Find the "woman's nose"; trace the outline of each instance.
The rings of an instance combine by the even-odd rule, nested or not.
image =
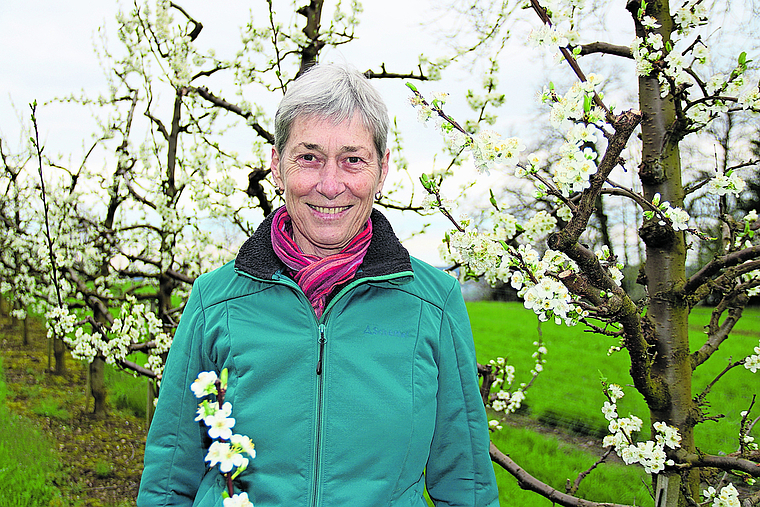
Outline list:
[[[332,200],[338,197],[345,189],[345,184],[342,179],[339,167],[335,160],[328,160],[321,170],[320,177],[317,187],[317,191],[328,199]]]

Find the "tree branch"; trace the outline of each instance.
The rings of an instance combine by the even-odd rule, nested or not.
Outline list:
[[[326,43],[320,39],[321,17],[324,0],[310,0],[309,5],[299,8],[296,12],[304,16],[307,20],[306,25],[302,31],[310,42],[306,46],[301,48],[301,62],[298,74],[299,76],[304,73],[307,69],[316,64],[319,53]]]
[[[712,277],[724,268],[737,265],[749,260],[760,258],[760,245],[756,245],[745,249],[718,257],[704,266],[687,281],[683,287],[682,293],[685,297],[694,296],[700,288],[710,281]]]
[[[164,139],[168,141],[170,137],[169,133],[162,121],[151,114],[147,109],[144,114],[147,117],[156,124],[157,128],[164,138]]]
[[[692,353],[692,368],[695,369],[706,361],[719,347],[728,337],[735,324],[741,318],[743,307],[729,308],[729,317],[718,327],[719,318],[725,308],[721,308],[719,304],[713,312],[708,333],[708,339],[699,350]]]
[[[183,282],[192,285],[196,279],[193,277],[191,277],[177,271],[171,269],[167,269],[165,273],[166,275],[175,280]]]
[[[566,492],[569,494],[575,494],[579,488],[582,481],[584,479],[595,469],[602,463],[603,463],[610,454],[614,451],[614,447],[610,446],[607,450],[603,456],[598,460],[588,469],[580,473],[575,480],[571,486],[569,479],[567,481]]]
[[[170,2],[170,6],[180,11],[186,18],[190,22],[194,25],[193,29],[189,35],[191,41],[194,41],[198,36],[203,28],[202,23],[196,20],[188,14],[186,10],[173,2]]]
[[[128,360],[121,360],[117,363],[125,369],[131,370],[143,376],[148,377],[154,379],[159,377],[156,373],[133,362]]]
[[[559,49],[563,57],[568,63],[580,81],[585,82],[588,80],[572,53],[567,47],[560,47]],[[546,24],[552,26],[551,20],[545,8],[541,6],[538,0],[530,0],[531,6],[545,25]],[[612,118],[612,114],[608,107],[604,103],[599,95],[595,91],[594,93],[593,102],[606,113],[609,122]]]
[[[582,56],[595,53],[600,53],[613,55],[631,59],[633,59],[633,55],[630,46],[613,45],[609,43],[596,41],[588,44],[584,44],[580,46],[581,50],[580,55]]]
[[[377,73],[370,69],[362,74],[369,79],[384,79],[388,78],[393,79],[413,79],[423,81],[429,80],[429,78],[423,74],[421,66],[418,67],[419,73],[418,75],[413,72],[407,74],[403,74],[388,72],[385,67],[385,63],[381,63],[381,71]]]
[[[667,402],[663,386],[652,377],[649,346],[645,338],[639,310],[624,290],[617,286],[605,272],[596,256],[577,241],[586,228],[594,209],[595,201],[610,173],[618,164],[622,152],[634,130],[641,121],[643,115],[639,112],[627,111],[618,116],[614,122],[615,134],[610,138],[607,149],[596,173],[590,179],[591,186],[583,192],[572,219],[563,229],[549,237],[547,243],[550,248],[561,251],[574,260],[593,286],[613,295],[606,303],[611,312],[615,313],[624,330],[625,345],[631,357],[631,375],[637,389],[645,398],[652,410]]]
[[[735,470],[744,472],[754,477],[760,477],[760,463],[741,458],[729,456],[701,455],[695,454],[688,454],[685,458],[682,463],[675,465],[682,468],[715,468],[729,472]]]
[[[252,122],[254,116],[251,111],[245,111],[240,107],[214,95],[205,87],[190,88],[193,91],[216,106],[234,113],[244,118],[257,134],[264,138],[269,144],[274,144],[274,136],[265,129],[257,122]]]
[[[490,455],[493,462],[496,463],[506,470],[517,479],[520,488],[537,493],[558,505],[565,507],[631,507],[626,505],[609,503],[599,503],[581,499],[559,491],[533,477],[518,465],[508,456],[503,453],[491,442],[490,447]]]
[[[701,405],[704,400],[711,391],[713,386],[724,376],[727,372],[736,367],[744,364],[744,360],[734,362],[730,362],[705,388],[695,399],[698,405]]]

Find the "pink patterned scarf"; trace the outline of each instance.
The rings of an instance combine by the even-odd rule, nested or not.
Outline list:
[[[293,239],[291,219],[284,206],[275,213],[271,230],[271,237],[274,251],[284,264],[294,272],[294,279],[304,292],[313,307],[318,318],[322,315],[326,305],[326,299],[335,287],[350,280],[355,274],[367,251],[372,235],[372,224],[369,219],[365,228],[359,232],[345,248],[336,254],[323,258],[313,255],[304,254]]]

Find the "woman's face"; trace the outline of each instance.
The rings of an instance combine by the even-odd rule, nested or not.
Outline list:
[[[359,115],[336,125],[331,120],[317,117],[297,117],[292,124],[289,138],[281,154],[273,147],[271,169],[276,184],[284,190],[286,208],[292,220],[294,240],[304,253],[323,257],[337,253],[349,243],[363,227],[370,215],[375,194],[381,190],[388,170],[389,150],[379,161],[371,132],[364,126]]]

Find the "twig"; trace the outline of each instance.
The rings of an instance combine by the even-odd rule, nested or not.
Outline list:
[[[571,487],[569,483],[569,478],[567,481],[566,492],[569,494],[575,494],[579,488],[581,482],[596,468],[605,461],[608,456],[614,451],[614,447],[609,447],[603,456],[598,460],[588,469],[580,473],[575,480]]]
[[[58,306],[63,307],[62,298],[57,276],[58,271],[50,228],[49,217],[49,208],[47,203],[45,186],[43,174],[42,153],[44,149],[40,146],[39,137],[39,133],[36,115],[36,110],[37,104],[35,100],[30,106],[31,110],[31,118],[34,128],[34,137],[32,140],[36,151],[38,162],[38,171],[40,179],[41,189],[41,195],[43,204],[45,224],[45,236],[48,244],[48,248],[52,271],[52,275],[56,292]]]

